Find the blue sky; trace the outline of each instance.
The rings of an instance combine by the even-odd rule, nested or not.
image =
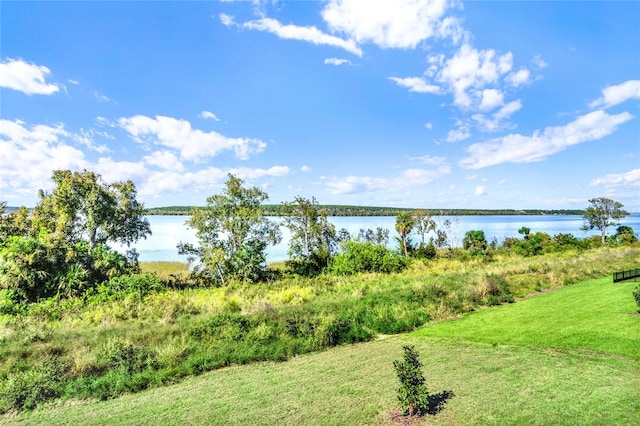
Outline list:
[[[274,204],[292,200],[295,196],[316,197],[319,203],[434,208],[584,208],[589,198],[605,196],[621,201],[629,211],[640,211],[640,2],[474,2],[399,0],[390,2],[339,0],[323,2],[16,2],[0,2],[0,199],[11,205],[36,205],[38,188],[50,189],[52,169],[95,170],[107,181],[130,179],[137,184],[139,198],[146,206],[203,205],[208,196],[219,192],[229,172],[266,191]]]

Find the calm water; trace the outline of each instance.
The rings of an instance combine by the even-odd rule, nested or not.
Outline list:
[[[517,231],[523,226],[530,228],[532,233],[540,231],[553,235],[560,233],[569,233],[579,238],[583,238],[592,235],[600,235],[597,230],[586,233],[580,230],[583,223],[581,216],[453,216],[447,218],[451,220],[449,236],[454,246],[461,246],[464,235],[468,230],[483,230],[489,243],[494,237],[501,243],[506,237],[521,237]],[[197,243],[194,231],[186,227],[185,222],[189,217],[183,216],[148,216],[153,234],[148,239],[139,241],[135,246],[140,254],[140,261],[186,261],[186,256],[178,255],[176,245],[180,242]],[[353,236],[362,228],[374,229],[378,227],[389,229],[390,245],[395,247],[395,217],[330,217],[330,222],[334,224],[337,230],[345,227]],[[282,226],[283,240],[279,245],[269,248],[267,254],[267,262],[287,260],[288,241],[290,236],[287,229]],[[623,220],[622,225],[631,226],[638,235],[640,231],[640,214],[633,214]],[[436,221],[440,224],[448,217],[435,217]],[[419,241],[419,236],[413,235],[413,241]],[[615,229],[609,229],[610,233],[615,233]],[[271,218],[278,222],[278,218]]]

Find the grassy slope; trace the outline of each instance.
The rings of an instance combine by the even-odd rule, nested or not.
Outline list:
[[[286,363],[262,363],[220,370],[167,387],[155,389],[105,402],[69,402],[23,413],[13,419],[3,418],[7,424],[257,424],[382,424],[390,422],[388,414],[394,407],[397,381],[390,363],[400,357],[402,344],[415,344],[421,356],[428,385],[432,393],[450,389],[456,393],[441,413],[426,420],[426,424],[637,424],[640,417],[640,357],[633,343],[640,341],[639,318],[632,315],[636,308],[629,294],[635,283],[612,284],[606,279],[587,282],[506,306],[489,309],[468,315],[464,320],[444,323],[408,334],[362,344],[344,346],[320,353],[297,357]],[[549,348],[578,348],[557,351]]]
[[[631,295],[632,289],[638,284],[633,282],[612,283],[610,277],[585,282],[578,286],[571,286],[555,292],[543,294],[516,304],[505,306],[500,309],[489,309],[474,313],[461,321],[453,321],[422,329],[418,334],[422,336],[437,337],[460,338],[478,342],[520,345],[548,348],[583,349],[627,356],[640,360],[640,317],[632,314],[636,306]]]

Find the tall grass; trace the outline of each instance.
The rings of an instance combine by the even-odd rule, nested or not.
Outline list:
[[[320,350],[345,343],[367,341],[380,334],[394,334],[414,329],[430,321],[446,319],[490,305],[508,302],[535,291],[574,283],[580,280],[605,275],[640,263],[640,248],[619,248],[532,258],[498,258],[492,262],[478,261],[464,262],[450,258],[428,263],[415,262],[407,271],[390,275],[366,274],[351,276],[322,275],[312,278],[288,277],[267,284],[255,285],[236,284],[223,288],[171,290],[149,294],[140,300],[129,295],[104,302],[89,300],[48,301],[31,306],[26,314],[0,317],[0,411],[27,407],[20,400],[2,397],[10,393],[17,394],[27,377],[56,377],[51,392],[35,397],[36,403],[55,398],[97,397],[103,399],[180,380],[188,376],[230,365],[271,360],[282,361],[297,355]],[[37,368],[53,361],[57,369],[44,373]],[[159,265],[143,265],[146,271]]]

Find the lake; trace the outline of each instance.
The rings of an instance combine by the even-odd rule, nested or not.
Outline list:
[[[517,231],[524,226],[531,228],[531,233],[544,232],[553,235],[561,233],[569,233],[581,238],[599,234],[598,229],[586,233],[580,230],[583,223],[582,216],[436,216],[435,220],[440,225],[448,218],[451,222],[449,237],[453,245],[457,247],[461,246],[465,233],[470,230],[483,230],[489,243],[495,237],[500,244],[506,237],[522,237]],[[140,254],[140,261],[186,261],[186,256],[179,255],[176,246],[180,242],[197,243],[195,232],[184,225],[189,216],[148,216],[153,234],[145,240],[139,241],[135,246]],[[390,246],[396,247],[395,238],[398,234],[395,230],[395,217],[386,216],[384,217],[329,217],[330,222],[334,224],[337,230],[345,227],[353,236],[361,229],[389,228]],[[282,226],[283,239],[280,244],[267,248],[267,262],[286,261],[290,234],[286,228]],[[636,234],[640,233],[640,214],[631,214],[620,223],[632,227]],[[419,236],[411,236],[414,242],[419,241]],[[281,218],[270,218],[280,224]],[[615,228],[609,230],[609,234],[615,233]]]

